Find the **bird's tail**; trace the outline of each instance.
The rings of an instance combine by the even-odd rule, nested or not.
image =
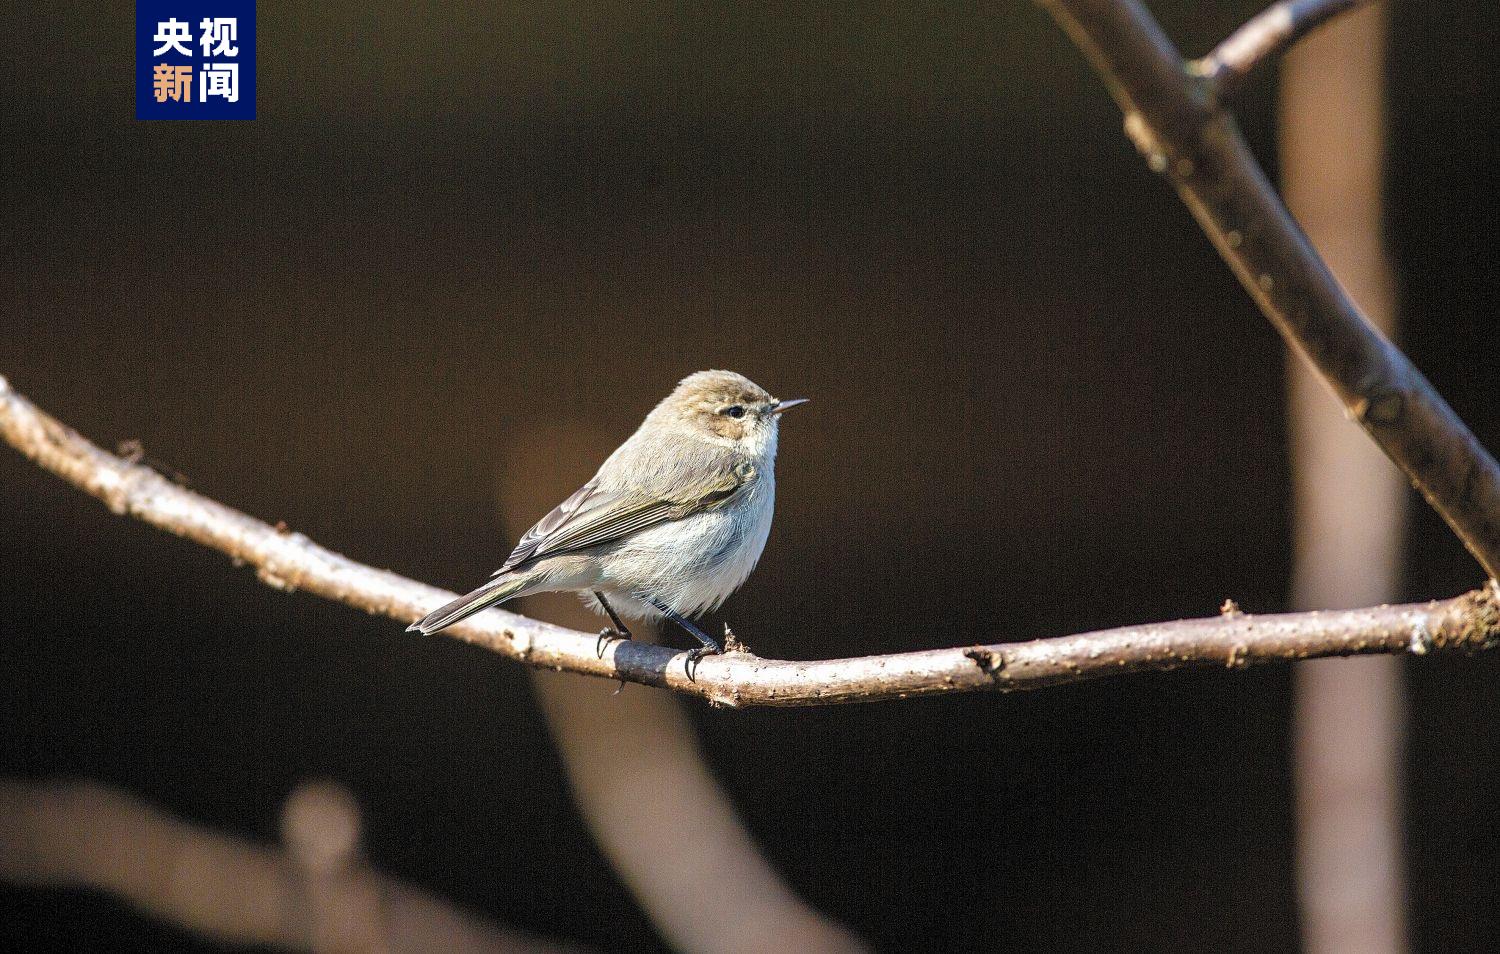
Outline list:
[[[516,576],[504,576],[494,579],[475,590],[439,608],[409,627],[407,631],[418,631],[424,634],[432,634],[456,623],[490,606],[520,595],[534,581],[525,574]]]

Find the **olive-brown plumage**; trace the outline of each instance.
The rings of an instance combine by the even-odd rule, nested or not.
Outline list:
[[[545,591],[575,591],[585,594],[623,629],[619,616],[672,619],[714,652],[718,646],[688,619],[716,607],[744,582],[757,562],[769,533],[775,501],[775,468],[780,414],[803,400],[779,401],[744,376],[728,371],[702,371],[689,376],[647,416],[639,429],[606,460],[591,480],[526,532],[489,583],[433,612],[410,628],[430,634],[504,600]]]

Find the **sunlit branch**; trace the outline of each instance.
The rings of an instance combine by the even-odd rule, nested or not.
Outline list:
[[[1233,611],[1211,618],[1143,625],[1048,639],[811,662],[771,660],[740,652],[702,659],[690,679],[684,668],[686,653],[635,641],[611,641],[599,650],[596,635],[572,631],[496,609],[442,632],[536,667],[665,687],[725,705],[813,705],[916,697],[975,691],[1028,689],[1125,673],[1195,666],[1237,667],[1273,661],[1359,654],[1481,650],[1500,640],[1500,613],[1493,592],[1484,589],[1445,601],[1347,611],[1255,616]],[[302,590],[407,623],[453,598],[452,593],[353,561],[315,544],[304,535],[264,523],[178,485],[149,468],[105,452],[34,406],[0,378],[0,437],[45,469],[104,502],[109,508],[218,551],[254,568],[260,580],[282,590]]]

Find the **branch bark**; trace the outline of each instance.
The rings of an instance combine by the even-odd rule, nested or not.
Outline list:
[[[1223,41],[1211,53],[1187,65],[1190,72],[1214,82],[1220,99],[1226,100],[1233,98],[1250,74],[1262,63],[1276,56],[1308,33],[1339,14],[1366,3],[1371,0],[1281,0],[1250,20]]]
[[[633,641],[613,641],[596,653],[597,638],[496,609],[442,632],[533,666],[664,687],[732,707],[755,705],[793,706],[872,701],[977,691],[1030,689],[1118,674],[1196,666],[1238,667],[1280,660],[1386,653],[1473,652],[1500,644],[1500,600],[1494,585],[1444,601],[1343,611],[1255,616],[1233,610],[1213,618],[1141,625],[1049,639],[809,662],[762,659],[742,651],[703,659],[690,679],[684,670],[686,652]],[[269,525],[176,484],[148,468],[103,451],[19,395],[0,376],[0,437],[45,469],[104,502],[113,513],[130,516],[223,553],[256,569],[258,579],[280,590],[302,590],[407,623],[455,597],[452,593],[365,565],[319,546],[302,534]]]
[[[1343,403],[1347,413],[1405,473],[1494,580],[1500,573],[1500,466],[1411,362],[1373,327],[1339,285],[1284,206],[1249,151],[1232,117],[1220,108],[1216,83],[1192,72],[1139,0],[1040,0],[1095,66],[1125,115],[1125,129],[1153,170],[1166,175],[1239,280],[1289,345],[1308,360]]]

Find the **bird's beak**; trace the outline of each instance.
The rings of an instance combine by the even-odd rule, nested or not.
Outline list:
[[[772,409],[772,414],[779,415],[793,407],[806,403],[811,399],[805,398],[794,399],[779,401]]]

